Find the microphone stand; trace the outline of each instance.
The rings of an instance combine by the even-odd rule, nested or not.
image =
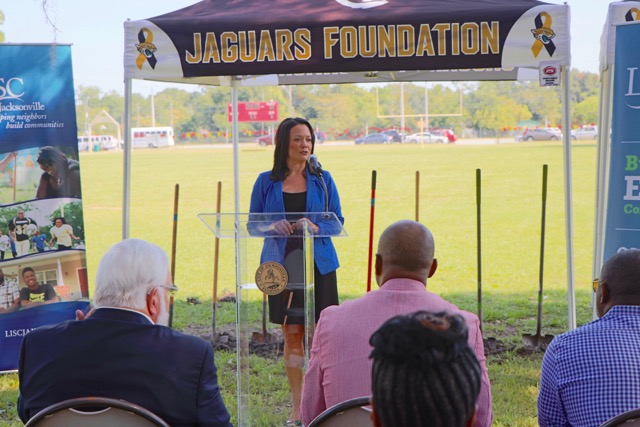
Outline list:
[[[322,172],[318,172],[317,175],[318,176],[324,191],[325,201],[325,210],[321,218],[326,219],[330,217],[329,211],[328,192],[326,184],[323,178],[323,176]]]

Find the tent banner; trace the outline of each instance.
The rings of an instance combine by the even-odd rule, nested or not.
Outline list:
[[[620,25],[616,30],[616,41],[613,98],[612,125],[609,184],[606,213],[604,259],[606,260],[618,252],[633,248],[640,248],[640,129],[637,124],[640,123],[640,52],[637,48],[637,41],[640,37],[640,24]]]
[[[541,61],[555,61],[562,66],[570,63],[569,7],[565,5],[554,5],[535,1],[498,4],[494,1],[478,0],[461,0],[454,2],[427,2],[423,0],[354,2],[342,0],[315,2],[296,0],[261,2],[246,0],[204,0],[189,7],[164,15],[144,20],[125,22],[125,77],[163,80],[196,79],[217,76],[278,75],[279,79],[271,84],[287,84],[287,76],[305,76],[314,80],[319,75],[334,75],[339,82],[344,82],[350,73],[360,73],[362,79],[375,79],[378,72],[400,71],[425,70],[477,71],[481,70],[501,72],[519,67],[538,68]]]
[[[628,1],[610,2],[606,20],[601,37],[600,64],[600,71],[605,70],[609,64],[613,64],[615,60],[615,54],[616,26],[622,23],[640,21],[640,1]]]
[[[23,336],[36,327],[75,318],[75,309],[88,306],[88,290],[85,247],[85,232],[81,194],[79,156],[71,55],[71,48],[67,45],[6,45],[0,44],[0,371],[17,369],[19,346]]]

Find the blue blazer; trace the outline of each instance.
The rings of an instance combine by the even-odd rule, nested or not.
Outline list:
[[[273,181],[270,177],[271,170],[260,174],[254,185],[251,197],[250,213],[276,213],[285,212],[282,190],[282,181]],[[327,274],[337,269],[339,264],[335,248],[330,238],[326,237],[314,238],[314,257],[316,266],[321,274]],[[325,193],[319,178],[311,173],[306,169],[307,185],[306,212],[325,212]],[[261,263],[268,261],[274,261],[283,262],[285,239],[267,238],[263,247],[261,258]],[[343,225],[345,220],[342,215],[339,194],[329,171],[323,171],[323,177],[328,191],[329,212],[334,212]],[[317,224],[323,233],[321,224]]]
[[[19,357],[19,383],[18,414],[23,422],[51,404],[72,398],[94,396],[122,399],[139,405],[155,413],[172,426],[230,427],[230,418],[221,396],[218,385],[212,346],[202,339],[175,331],[167,327],[152,324],[146,317],[130,311],[101,308],[85,321],[69,321],[36,329],[24,336]]]

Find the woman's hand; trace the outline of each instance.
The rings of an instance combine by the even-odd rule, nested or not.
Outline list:
[[[302,218],[298,220],[297,219],[294,229],[302,231],[305,225],[306,223],[315,235],[316,234],[319,233],[320,229],[317,225],[313,223],[307,218]]]
[[[269,226],[269,230],[281,235],[289,235],[293,234],[295,230],[294,225],[284,219],[273,223]]]

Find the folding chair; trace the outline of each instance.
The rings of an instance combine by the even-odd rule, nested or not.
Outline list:
[[[340,403],[329,408],[317,416],[307,427],[371,427],[372,423],[371,419],[370,396],[351,399]]]
[[[170,427],[165,421],[145,408],[122,400],[97,397],[85,397],[66,400],[52,405],[40,411],[28,421],[25,427],[72,427],[77,426],[110,427],[114,426],[123,427]]]
[[[614,417],[601,424],[600,427],[612,427],[623,426],[625,427],[640,426],[640,409],[635,409],[628,411]]]

